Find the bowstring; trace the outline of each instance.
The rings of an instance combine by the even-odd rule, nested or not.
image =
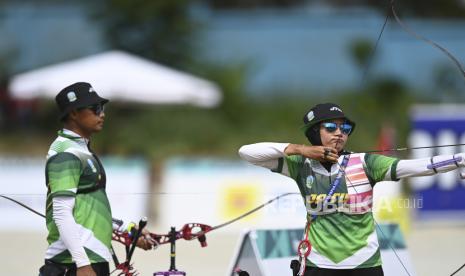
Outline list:
[[[13,202],[32,212],[37,215],[42,216],[40,217],[46,218],[46,216],[30,207],[23,203],[14,199],[4,195],[0,195],[0,197],[1,197],[8,200]]]
[[[385,29],[390,16],[390,10],[392,10],[394,16],[397,20],[397,16],[395,12],[393,4],[395,0],[391,0],[390,5],[388,8],[384,22],[380,31],[374,47],[371,53],[365,69],[361,81],[362,86],[366,81],[367,76],[375,55],[381,39]],[[389,246],[394,253],[397,259],[400,263],[407,274],[407,275],[411,276],[411,275],[403,262],[397,252],[392,245],[390,241],[384,233],[376,220],[372,214],[374,223],[379,230],[383,237],[387,242]],[[336,162],[338,167],[343,173],[345,177],[350,184],[354,189],[357,195],[358,191],[347,176],[345,168],[338,163],[340,162]],[[338,143],[336,142],[336,148]],[[391,151],[390,149],[385,151]],[[382,150],[377,152],[383,152]],[[351,154],[349,153],[349,159]]]
[[[291,195],[297,195],[301,193],[292,192],[288,192],[288,193],[281,194],[254,208],[242,214],[235,218],[221,224],[214,226],[210,231],[216,230],[220,228],[224,227],[233,223],[250,215],[254,213],[268,205],[275,201],[281,199],[279,198],[285,197]]]
[[[197,235],[204,234],[208,232],[222,228],[227,226],[252,214],[280,199],[291,195],[300,195],[300,193],[294,192],[287,192],[289,193],[284,193],[277,196],[269,200],[250,210],[232,219],[218,225],[214,226],[208,231],[201,231],[197,233]],[[23,203],[19,201],[13,199],[7,196],[3,195],[0,194],[0,197],[4,198],[11,201],[32,212],[44,218],[46,216]]]
[[[383,34],[390,17],[390,5],[387,10],[385,19],[380,32],[379,33],[378,37],[372,50],[370,53],[367,63],[366,63],[360,83],[362,85],[365,83],[368,76],[368,73],[370,69],[372,64],[377,50]]]
[[[8,200],[13,202],[28,210],[37,215],[43,217],[41,218],[45,218],[47,217],[43,214],[37,211],[25,204],[19,201],[9,197],[2,194],[0,194],[0,198],[1,197]],[[115,267],[117,266],[117,258],[115,254],[115,252],[112,246],[111,245],[110,249],[113,259],[113,260],[115,263]],[[111,274],[116,270],[119,268],[115,268],[116,269],[109,274]]]
[[[456,66],[460,72],[465,79],[465,69],[461,62],[446,48],[442,46],[438,43],[421,35],[417,33],[400,19],[395,8],[395,0],[390,0],[388,10],[382,27],[377,39],[374,47],[370,54],[361,80],[361,84],[363,84],[367,78],[368,72],[373,62],[375,54],[377,50],[384,31],[389,19],[391,12],[393,17],[402,29],[411,36],[418,40],[420,40],[436,48],[445,54]]]
[[[461,146],[465,146],[465,143],[461,143],[457,144],[438,145],[430,146],[410,147],[393,148],[389,149],[373,150],[366,151],[360,152],[349,152],[345,154],[348,154],[375,153],[392,152],[396,152],[413,150],[426,149],[435,148],[452,147]]]

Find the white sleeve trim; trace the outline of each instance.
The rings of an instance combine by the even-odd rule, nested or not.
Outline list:
[[[273,170],[277,168],[279,163],[278,159],[287,156],[284,152],[289,143],[281,143],[263,142],[260,143],[246,145],[242,146],[239,150],[239,154],[241,158],[252,164]]]
[[[423,159],[401,160],[398,163],[396,172],[397,178],[413,177],[420,176],[427,176],[432,175],[436,173],[433,169],[428,169],[427,166],[431,164],[431,158],[421,158]],[[454,155],[441,155],[432,157],[433,162],[436,163],[443,161],[453,159],[455,155],[455,157],[462,157],[462,161],[458,162],[459,167],[465,167],[465,153],[459,153]],[[458,168],[456,164],[453,163],[448,165],[436,168],[437,173],[442,173],[450,171]]]
[[[75,262],[77,267],[81,267],[90,264],[90,261],[85,251],[80,238],[79,230],[79,226],[77,225],[73,216],[73,211],[75,203],[75,197],[70,197],[58,196],[53,198],[53,219],[57,227],[60,234],[60,238],[63,242],[70,253],[74,262]]]

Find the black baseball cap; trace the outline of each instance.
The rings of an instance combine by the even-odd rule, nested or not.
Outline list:
[[[64,119],[71,111],[76,109],[83,108],[98,104],[106,104],[110,100],[100,97],[89,83],[83,82],[77,82],[66,87],[59,92],[55,98],[58,107],[60,112],[60,120]]]
[[[304,124],[303,129],[305,133],[311,128],[317,124],[324,121],[335,119],[344,119],[348,123],[352,125],[352,134],[355,127],[355,123],[346,116],[339,105],[332,103],[324,103],[322,104],[318,104],[310,109],[304,116],[303,119]]]

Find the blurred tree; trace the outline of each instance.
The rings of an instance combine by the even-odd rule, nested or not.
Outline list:
[[[456,67],[451,64],[439,64],[433,68],[433,77],[435,89],[437,91],[436,96],[437,99],[444,102],[452,102],[463,101],[465,98],[464,92],[465,88],[464,80],[462,74],[458,73]]]
[[[357,39],[351,42],[349,46],[349,51],[352,58],[355,63],[359,69],[361,74],[361,80],[364,81],[362,78],[366,78],[372,64],[376,56],[376,52],[374,48],[374,43],[370,40],[362,38],[363,39]]]
[[[365,39],[359,39],[352,41],[352,42],[349,47],[349,50],[353,58],[355,63],[361,68],[362,68],[367,65],[368,62],[370,62],[370,55],[374,46],[371,40]]]
[[[245,9],[249,8],[270,7],[295,7],[307,3],[307,4],[320,3],[336,6],[363,6],[361,5],[372,6],[385,12],[391,0],[314,0],[203,0],[209,3],[213,8],[223,9],[234,8],[240,8]],[[427,1],[419,0],[403,0],[401,1],[396,1],[395,6],[400,14],[408,14],[416,16],[425,17],[465,17],[465,1],[461,0],[431,0]]]
[[[0,53],[0,129],[8,129],[14,126],[14,113],[16,112],[15,107],[9,94],[8,88],[8,84],[10,79],[13,74],[13,64],[17,58],[18,50],[9,45],[1,45],[6,47],[3,47]],[[1,15],[0,17],[0,23],[1,21]]]
[[[249,71],[248,63],[237,63],[232,63],[225,65],[205,64],[197,64],[192,69],[195,74],[205,77],[214,82],[222,88],[223,98],[218,110],[224,118],[234,124],[239,124],[247,120],[247,97],[246,92],[244,89]]]
[[[334,101],[340,103],[344,108],[360,125],[354,135],[357,139],[351,139],[350,150],[366,150],[374,147],[381,123],[386,120],[399,129],[399,144],[404,145],[404,136],[408,127],[407,112],[411,97],[402,84],[394,80],[375,81],[358,91],[344,91],[337,96],[328,97],[322,94],[318,99],[315,91],[302,91],[302,97],[289,97],[287,91],[275,91],[274,95],[282,95],[281,98],[271,97],[252,99],[245,97],[244,84],[247,74],[248,66],[241,64],[230,64],[227,68],[196,63],[191,61],[194,54],[192,48],[193,38],[199,30],[189,15],[189,2],[185,0],[137,0],[131,1],[115,0],[87,1],[93,15],[103,25],[111,47],[122,49],[174,66],[199,74],[218,83],[224,92],[224,101],[221,107],[207,110],[183,106],[130,106],[113,102],[107,109],[108,120],[105,126],[105,131],[96,136],[95,144],[99,150],[114,154],[139,154],[156,159],[166,158],[173,155],[206,154],[211,155],[236,156],[237,149],[241,144],[259,141],[288,141],[302,143],[306,141],[299,128],[302,124],[303,113],[311,106],[322,101]],[[52,130],[59,127],[54,111],[55,106],[51,103],[38,111],[35,123],[37,131],[22,135],[0,135],[0,151],[10,152],[21,151],[29,154],[37,151],[41,154],[55,134]],[[300,0],[266,1],[238,1],[247,7],[266,6],[284,7],[305,2]],[[352,45],[354,60],[358,65],[366,63],[369,43],[361,41]],[[222,0],[214,1],[209,0],[209,4],[221,6],[228,1],[233,8],[233,1]],[[31,142],[22,141],[23,148],[15,147],[18,137],[27,137]],[[349,5],[359,1],[340,1],[341,5]],[[425,5],[425,9],[433,7],[441,10],[441,5]],[[384,7],[388,4],[383,1],[375,6]],[[411,4],[415,0],[404,0]],[[399,2],[399,10],[403,8]],[[339,1],[327,0],[334,3]]]
[[[130,1],[122,0],[104,0],[100,1],[87,1],[91,12],[91,17],[95,19],[102,24],[107,39],[111,47],[131,52],[168,65],[179,68],[184,68],[190,61],[192,53],[192,37],[199,27],[193,21],[189,14],[189,0],[134,0]]]
[[[409,113],[409,109],[414,100],[414,98],[412,94],[403,83],[395,79],[385,78],[372,81],[370,84],[366,85],[359,91],[346,91],[339,96],[336,101],[339,102],[346,112],[353,115],[353,119],[359,125],[354,135],[357,139],[352,139],[351,150],[363,151],[377,147],[376,143],[383,124],[388,124],[393,126],[396,130],[397,137],[393,137],[400,143],[395,146],[403,146],[406,142],[406,137],[410,126]],[[428,100],[423,97],[421,101],[425,102]]]

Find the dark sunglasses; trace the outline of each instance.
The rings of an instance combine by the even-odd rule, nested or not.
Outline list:
[[[104,111],[104,105],[100,104],[96,104],[94,105],[82,108],[81,108],[78,110],[88,109],[92,111],[96,116],[100,116]]]
[[[346,123],[338,124],[331,122],[328,122],[320,124],[325,128],[325,129],[327,132],[332,133],[336,131],[339,128],[342,133],[348,135],[351,133],[353,126],[350,124]]]

